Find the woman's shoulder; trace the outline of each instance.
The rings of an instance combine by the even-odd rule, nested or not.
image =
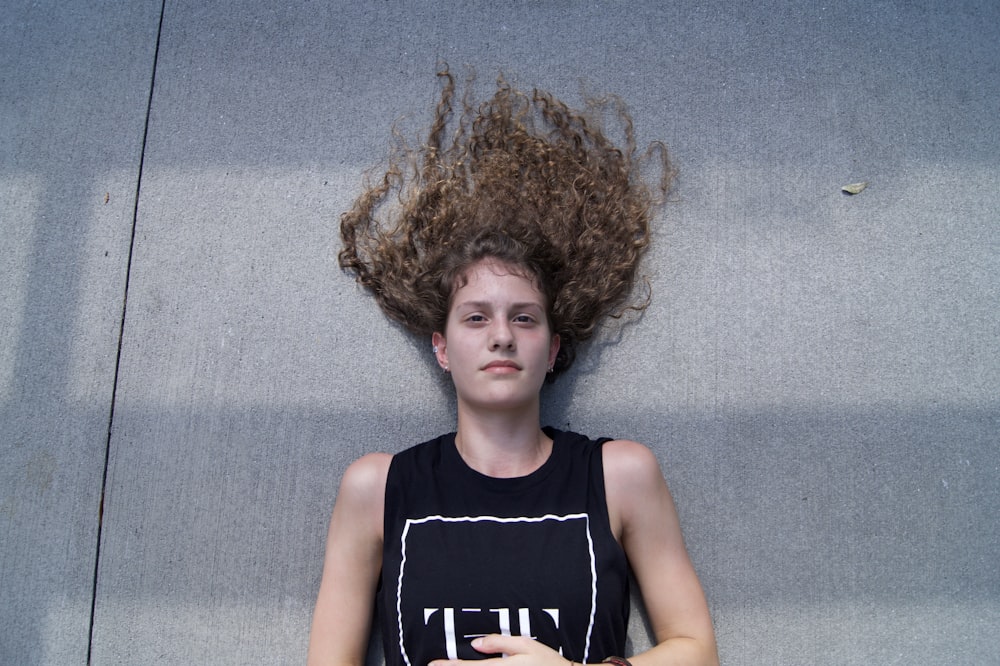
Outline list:
[[[369,453],[357,459],[349,465],[344,474],[340,487],[340,495],[358,502],[372,501],[378,498],[384,491],[389,468],[393,459],[393,455],[386,453]]]
[[[656,456],[648,446],[636,441],[624,439],[610,439],[604,441],[603,446],[604,457],[618,463],[625,464],[635,464],[646,466],[651,462],[659,465]]]
[[[621,542],[625,534],[632,531],[636,525],[643,525],[650,516],[653,522],[667,520],[670,516],[662,512],[668,510],[669,500],[664,503],[664,498],[669,498],[669,491],[657,457],[649,447],[631,440],[611,440],[606,442],[602,448],[604,478],[609,516],[614,533]]]
[[[606,483],[611,491],[615,489],[633,492],[645,488],[649,488],[651,484],[657,486],[663,483],[663,476],[659,461],[653,451],[644,444],[632,440],[618,439],[604,442],[602,449],[603,464]]]
[[[373,452],[364,455],[352,462],[349,466],[347,472],[348,474],[361,475],[376,473],[383,469],[387,469],[394,457],[393,454],[382,452]]]

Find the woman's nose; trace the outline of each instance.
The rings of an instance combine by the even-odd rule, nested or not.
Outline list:
[[[514,350],[514,339],[509,325],[504,321],[500,321],[495,323],[491,330],[491,350],[495,350],[503,348],[510,350]]]

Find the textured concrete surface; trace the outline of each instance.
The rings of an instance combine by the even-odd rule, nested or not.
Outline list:
[[[393,122],[410,133],[424,127],[436,94],[435,65],[445,58],[459,74],[474,67],[483,92],[500,69],[521,87],[542,86],[577,104],[583,92],[620,94],[632,108],[640,139],[667,141],[681,174],[647,262],[655,301],[642,319],[592,345],[571,374],[545,391],[545,421],[589,433],[640,439],[655,448],[677,500],[691,553],[708,591],[724,664],[1000,664],[1000,434],[1000,8],[990,2],[698,3],[292,3],[104,2],[82,8],[17,0],[0,15],[0,418],[0,664],[297,663],[303,662],[330,509],[345,465],[365,451],[393,451],[452,428],[453,398],[430,360],[429,345],[393,327],[335,266],[337,218],[386,151]],[[637,651],[649,643],[637,613],[631,639]],[[839,188],[860,180],[871,185],[853,198]]]
[[[158,3],[93,3],[86,9],[64,3],[6,3],[0,15],[0,454],[0,662],[7,664],[81,664],[87,659],[101,500],[130,241],[159,13]]]

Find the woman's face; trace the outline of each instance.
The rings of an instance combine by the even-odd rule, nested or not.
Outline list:
[[[559,337],[551,332],[545,299],[533,281],[498,260],[484,259],[470,266],[464,275],[466,282],[454,293],[444,333],[433,333],[439,365],[451,372],[460,404],[494,409],[512,409],[536,401],[547,371],[555,361],[559,346]]]

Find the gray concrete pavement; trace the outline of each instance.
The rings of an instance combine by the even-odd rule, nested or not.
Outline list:
[[[337,218],[359,190],[364,171],[383,158],[394,121],[405,131],[424,127],[437,90],[433,74],[438,60],[477,71],[482,92],[501,69],[519,86],[541,86],[576,104],[584,91],[617,93],[630,104],[641,140],[665,140],[681,173],[663,215],[647,265],[655,300],[641,321],[591,347],[573,372],[545,392],[545,421],[589,433],[638,439],[655,448],[677,500],[688,544],[711,603],[724,664],[1000,664],[1000,528],[1000,80],[995,3],[633,3],[287,3],[103,2],[80,8],[18,0],[0,15],[0,449],[0,663],[18,664],[130,663],[302,663],[331,504],[345,465],[368,450],[394,451],[453,427],[453,399],[430,361],[429,346],[391,325],[336,267]],[[631,635],[636,651],[649,643],[638,616]],[[859,180],[871,185],[853,198],[839,188]]]

